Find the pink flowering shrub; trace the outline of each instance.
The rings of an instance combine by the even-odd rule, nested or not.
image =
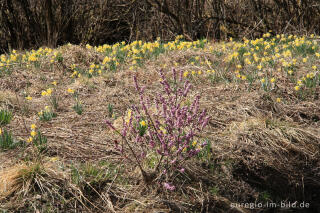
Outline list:
[[[182,71],[178,77],[175,69],[173,69],[173,79],[170,83],[166,78],[162,69],[160,72],[162,89],[152,97],[145,95],[144,88],[139,86],[136,76],[134,78],[135,86],[139,96],[140,102],[139,106],[132,106],[132,109],[128,111],[127,119],[123,119],[123,125],[122,130],[117,130],[110,121],[105,122],[122,137],[123,144],[116,143],[116,148],[128,159],[136,163],[139,167],[145,182],[149,183],[156,180],[169,190],[173,190],[176,188],[167,181],[172,181],[173,175],[178,172],[184,172],[183,166],[187,160],[197,155],[207,143],[201,142],[199,136],[201,132],[207,126],[209,119],[205,110],[200,111],[199,107],[200,95],[196,96],[193,101],[189,101],[188,94],[192,87],[188,80],[184,81],[182,77]],[[148,173],[145,167],[145,162],[152,157],[154,164],[153,171]]]

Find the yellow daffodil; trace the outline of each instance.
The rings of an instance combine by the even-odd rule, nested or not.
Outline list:
[[[144,121],[142,121],[141,120],[140,125],[144,127],[145,125],[146,127],[146,122]]]
[[[27,140],[28,143],[31,143],[33,140],[32,136],[31,138],[30,136]]]
[[[258,65],[257,67],[260,71],[262,69],[262,65]]]
[[[31,127],[31,129],[34,129],[32,130],[36,129],[36,125],[34,124],[32,124]]]
[[[275,78],[271,78],[270,81],[272,83],[276,82],[275,81]]]
[[[56,157],[51,157],[50,160],[51,162],[55,162],[60,158]]]
[[[48,88],[46,92],[49,97],[52,93],[52,89],[50,87],[49,90]]]
[[[31,131],[30,135],[33,137],[35,137],[37,133],[35,131]]]
[[[68,93],[69,93],[73,94],[74,92],[74,90],[70,88],[67,89]]]
[[[45,91],[42,91],[41,95],[43,96],[47,96],[49,94]]]
[[[29,101],[33,99],[32,98],[31,96],[27,96],[26,99],[27,100]]]
[[[161,130],[163,134],[167,134],[166,128],[165,130],[163,127],[158,128]]]
[[[129,119],[130,119],[132,114],[132,110],[130,108],[128,111],[128,115],[127,113]]]

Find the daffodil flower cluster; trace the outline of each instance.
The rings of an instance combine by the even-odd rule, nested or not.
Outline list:
[[[39,154],[47,148],[47,139],[41,132],[36,130],[37,126],[35,124],[31,124],[31,129],[29,138],[25,141],[27,141],[27,143],[32,143],[33,147],[38,151],[38,155]]]
[[[225,57],[225,61],[232,64],[237,63],[235,72],[236,79],[240,79],[249,82],[250,85],[257,80],[260,81],[262,89],[266,91],[270,91],[274,88],[277,81],[276,75],[279,76],[280,72],[285,70],[285,73],[291,82],[296,82],[299,75],[297,68],[301,66],[304,67],[315,62],[315,58],[320,58],[319,47],[318,43],[316,39],[308,39],[304,36],[300,37],[293,35],[286,35],[282,34],[271,37],[271,33],[267,33],[262,36],[264,37],[253,40],[249,40],[244,37],[243,42],[231,42],[222,45],[224,51],[226,50],[226,46],[233,50]],[[298,84],[294,86],[294,90],[299,91],[302,87],[302,83],[307,88],[314,87],[316,84],[317,75],[312,76],[310,72],[309,77],[305,76],[298,80]],[[281,66],[277,69],[280,70],[275,76],[275,67],[277,65]],[[318,66],[314,64],[312,66],[312,70],[316,71]]]
[[[35,130],[36,130],[36,126],[37,125],[33,124],[32,123],[31,128],[30,136],[27,140],[27,142],[30,143],[34,141],[34,137],[35,138],[37,134]]]
[[[44,121],[48,121],[53,120],[51,119],[57,116],[55,112],[54,113],[50,106],[45,106],[44,110],[40,110],[42,111],[38,112],[38,116],[40,120]]]

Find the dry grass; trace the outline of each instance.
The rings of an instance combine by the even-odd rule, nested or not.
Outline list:
[[[0,177],[0,188],[1,208],[26,211],[44,211],[51,208],[62,211],[109,212],[151,212],[186,212],[191,211],[210,212],[214,208],[216,213],[230,210],[230,203],[254,201],[261,198],[261,193],[267,191],[271,196],[294,200],[312,200],[315,204],[319,201],[320,179],[320,142],[320,100],[297,102],[293,96],[288,95],[288,102],[276,103],[274,96],[255,90],[248,91],[245,85],[221,82],[213,84],[201,78],[193,81],[195,88],[191,97],[198,93],[202,94],[201,101],[202,107],[207,109],[212,118],[210,126],[203,135],[212,142],[212,157],[202,161],[191,161],[186,166],[186,177],[182,178],[181,188],[174,193],[159,191],[156,186],[144,186],[140,179],[140,174],[132,164],[118,170],[113,176],[105,179],[94,186],[87,178],[80,185],[72,182],[72,166],[87,162],[97,166],[100,161],[107,161],[119,166],[124,160],[113,148],[114,135],[103,122],[108,115],[107,103],[113,104],[116,114],[121,118],[131,104],[138,102],[132,80],[133,73],[125,65],[121,71],[89,79],[83,77],[70,84],[69,74],[63,74],[71,64],[78,63],[88,67],[90,63],[101,61],[103,56],[78,46],[72,46],[66,49],[63,66],[57,67],[54,73],[43,69],[43,77],[36,76],[34,70],[24,72],[19,70],[10,76],[0,79],[1,85],[0,102],[12,107],[15,117],[9,126],[17,137],[25,138],[30,133],[23,127],[35,123],[49,141],[47,156],[37,172],[33,173],[35,164],[23,163],[31,151],[14,150],[18,153],[15,157],[12,152],[0,153],[0,164],[4,167]],[[185,70],[189,68],[187,61],[191,56],[200,55],[196,50],[171,52],[149,61],[137,72],[139,81],[147,86],[147,94],[154,94],[159,88],[157,69],[167,63],[168,70],[178,61],[180,70]],[[42,90],[54,80],[58,82],[55,92],[58,98],[57,117],[48,122],[39,122],[36,113],[48,105],[43,97],[27,102],[23,99],[23,91],[34,97],[39,97]],[[73,99],[66,91],[68,87],[77,90],[84,107],[84,114],[79,116],[71,108]],[[52,205],[41,205],[41,200],[52,201]],[[235,208],[232,212],[250,212],[245,209]],[[24,180],[25,171],[34,175]],[[212,54],[200,53],[214,60]],[[28,82],[30,86],[23,87],[21,82]],[[50,157],[58,157],[57,161],[51,162]],[[285,88],[280,81],[279,88]],[[20,101],[16,101],[16,97],[15,90]],[[100,168],[105,172],[108,168]],[[35,204],[30,207],[30,202]]]

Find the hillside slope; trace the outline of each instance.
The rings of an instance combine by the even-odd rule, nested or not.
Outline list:
[[[14,114],[11,120],[1,116],[0,149],[0,209],[16,212],[20,211],[27,212],[107,212],[160,212],[249,212],[288,211],[315,212],[320,210],[320,99],[320,51],[318,37],[298,37],[291,35],[279,35],[273,38],[267,33],[262,39],[215,43],[204,40],[186,43],[180,35],[175,41],[163,43],[159,40],[152,43],[134,42],[130,44],[121,43],[96,47],[67,44],[56,49],[43,48],[24,52],[15,51],[0,58],[0,110]],[[196,155],[181,161],[178,171],[157,171],[150,183],[144,179],[130,148],[137,154],[143,150],[138,164],[146,171],[153,171],[162,155],[152,146],[139,144],[134,135],[127,135],[126,143],[118,133],[123,134],[123,128],[141,102],[133,77],[136,76],[139,86],[144,86],[144,97],[157,98],[163,91],[164,77],[172,87],[176,75],[181,79],[181,87],[187,81],[192,84],[188,96],[182,99],[181,106],[191,107],[194,99],[199,96],[199,111],[205,109],[209,118],[208,123],[186,147],[172,146],[168,155],[174,155],[176,148],[183,151],[198,150]],[[146,128],[147,134],[152,130],[152,122],[144,113],[134,128]],[[300,209],[293,206],[281,207],[281,202],[288,204],[289,201],[310,204]],[[163,135],[175,134],[167,130],[169,123],[159,128]],[[151,104],[147,104],[149,111],[162,111]],[[275,203],[280,205],[271,209],[266,203]],[[7,138],[7,132],[12,132],[13,141]],[[197,127],[187,127],[187,131]]]

